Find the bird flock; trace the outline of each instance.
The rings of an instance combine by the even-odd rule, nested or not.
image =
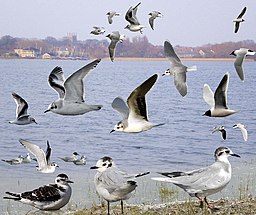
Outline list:
[[[237,157],[241,157],[234,153],[227,147],[218,147],[214,153],[215,161],[212,165],[191,171],[157,172],[166,177],[153,177],[152,180],[172,183],[187,192],[190,196],[199,198],[201,208],[205,202],[210,209],[215,207],[208,203],[207,197],[220,191],[230,182],[232,173],[228,157],[232,156]],[[84,95],[84,80],[91,71],[95,69],[102,59],[96,59],[76,71],[65,79],[64,74],[61,67],[57,66],[51,71],[48,77],[48,85],[57,92],[58,98],[49,105],[45,113],[51,112],[55,114],[72,116],[81,115],[93,111],[97,111],[101,110],[103,106],[98,104],[95,105],[87,104]],[[147,131],[154,127],[160,126],[159,129],[164,129],[164,123],[155,123],[149,122],[147,114],[146,96],[155,84],[159,78],[159,74],[154,74],[150,77],[147,77],[140,85],[133,90],[125,101],[119,96],[114,99],[112,103],[112,108],[122,116],[122,120],[118,122],[110,132],[114,132],[137,133]],[[95,190],[108,204],[108,209],[107,213],[110,214],[110,202],[121,201],[121,212],[124,214],[123,201],[129,199],[138,185],[136,181],[137,178],[150,174],[150,172],[146,172],[135,174],[129,174],[119,169],[112,158],[108,156],[102,156],[91,169],[95,169],[97,172],[94,178]],[[73,183],[66,174],[62,173],[56,177],[54,184],[48,184],[33,190],[21,193],[5,192],[10,196],[5,196],[4,199],[9,199],[21,202],[32,206],[42,210],[58,210],[67,204],[71,198],[72,190],[69,184]],[[227,97],[230,73],[225,73],[221,79],[219,84],[214,93],[208,84],[204,84],[202,93],[204,101],[211,107],[202,115],[210,117],[226,117],[235,114],[238,110],[229,109],[227,102]],[[166,40],[164,43],[164,50],[166,58],[170,61],[171,67],[164,71],[162,76],[173,76],[176,89],[181,96],[185,97],[189,91],[189,85],[187,82],[186,73],[192,71],[197,71],[197,66],[187,67],[181,61],[170,42]],[[37,171],[43,173],[53,173],[58,165],[54,162],[50,162],[51,150],[49,141],[46,142],[47,147],[45,151],[39,146],[24,139],[20,139],[19,141],[23,147],[27,149],[29,153],[24,157],[21,155],[16,158],[8,160],[1,160],[7,163],[13,165],[32,162],[29,152],[33,155],[38,164]],[[8,123],[23,126],[30,124],[37,124],[36,120],[28,114],[28,103],[20,96],[16,93],[12,91],[12,95],[16,104],[16,118]],[[142,29],[146,26],[141,25],[136,14],[141,2],[135,6],[131,6],[127,11],[124,19],[130,23],[125,28],[133,32],[138,32],[142,33]],[[241,47],[239,50],[235,50],[230,54],[236,56],[234,67],[242,82],[245,78],[242,63],[247,55],[253,55],[256,53],[249,49]],[[114,62],[115,49],[118,42],[122,42],[126,36],[120,34],[118,30],[106,35],[111,41],[109,47],[110,60]],[[70,162],[76,165],[85,165],[87,157],[74,151],[71,156],[59,157],[63,162]],[[234,21],[235,27],[234,33],[238,33],[241,24],[244,20],[243,17],[247,9],[245,6],[242,11]],[[158,17],[164,17],[159,11],[153,11],[149,13],[149,25],[154,31],[154,20]],[[220,132],[223,140],[227,140],[227,132],[223,124],[212,128],[212,133]],[[245,124],[235,123],[231,128],[240,128],[244,141],[248,141],[248,135]],[[110,24],[114,23],[114,19],[121,17],[120,13],[113,11],[106,12],[108,23]],[[95,27],[90,33],[94,35],[101,35],[105,33],[104,27]]]

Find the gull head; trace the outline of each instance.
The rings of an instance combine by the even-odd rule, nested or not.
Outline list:
[[[34,118],[33,117],[29,117],[29,121],[32,123],[38,124]]]
[[[119,122],[115,125],[113,131],[112,129],[110,133],[114,132],[115,131],[123,132],[125,127],[123,122],[121,121]]]
[[[123,29],[130,29],[130,26],[132,25],[128,25]]]
[[[170,69],[169,69],[165,70],[165,71],[162,75],[162,76],[169,75],[169,76],[173,75],[173,71],[172,73]]]
[[[59,174],[56,178],[55,181],[55,185],[56,184],[60,186],[67,185],[70,183],[73,183],[73,181],[69,180],[69,178],[66,174],[62,173],[63,174]]]
[[[103,172],[107,170],[107,169],[112,167],[115,166],[115,165],[111,157],[106,156],[102,158],[97,161],[96,165],[90,168],[91,169],[95,169],[99,172]]]
[[[211,117],[211,110],[207,110],[203,115],[203,116],[207,116]]]
[[[46,113],[50,111],[54,112],[54,109],[55,111],[58,107],[58,106],[56,102],[51,103],[48,107],[47,110],[44,111],[44,113]]]
[[[58,167],[59,168],[58,164],[57,164],[53,162],[53,163],[50,164],[51,167],[56,167],[54,168]]]
[[[215,160],[217,161],[221,161],[226,162],[229,156],[241,157],[239,155],[232,152],[231,149],[230,149],[227,147],[220,147],[216,149],[215,152]]]

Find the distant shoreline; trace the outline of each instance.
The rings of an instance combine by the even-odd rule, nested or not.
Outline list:
[[[114,61],[167,61],[167,58],[149,58],[131,57],[115,57]],[[234,62],[234,58],[182,58],[181,56],[182,61],[209,61],[230,62]],[[9,60],[16,59],[21,60],[25,60],[29,59],[34,60],[92,60],[96,58],[80,59],[62,58],[53,58],[49,59],[37,58],[12,58],[0,57],[0,59]],[[256,61],[253,59],[245,59],[245,61],[252,62]],[[103,60],[111,60],[107,57],[103,58],[101,59]]]

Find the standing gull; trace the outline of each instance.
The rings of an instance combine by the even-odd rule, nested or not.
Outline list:
[[[239,128],[241,130],[244,141],[247,141],[248,139],[248,133],[245,125],[241,124],[242,123],[238,123],[234,125],[233,128]]]
[[[19,125],[24,125],[34,123],[38,124],[34,118],[27,114],[28,106],[27,102],[20,96],[14,92],[12,92],[12,95],[16,103],[16,119],[12,121],[9,121],[9,123]]]
[[[82,155],[80,159],[75,160],[72,162],[76,165],[86,165],[86,163],[87,157],[83,155]]]
[[[247,8],[245,6],[243,9],[236,19],[233,20],[233,21],[235,24],[235,31],[233,32],[237,33],[239,29],[240,23],[246,21],[242,18],[245,13]]]
[[[149,23],[152,29],[153,31],[154,29],[154,21],[157,17],[161,17],[164,15],[160,14],[162,13],[157,11],[153,11],[151,12],[147,15],[150,15],[149,19]]]
[[[113,22],[113,17],[115,16],[119,16],[122,14],[115,12],[117,11],[110,11],[106,14],[108,19],[109,24],[112,24]]]
[[[229,109],[227,105],[227,92],[229,80],[229,73],[226,73],[219,84],[214,94],[208,84],[205,84],[203,90],[203,97],[205,101],[210,107],[210,109],[203,114],[203,115],[211,117],[224,117],[228,116],[237,112],[237,111]]]
[[[95,166],[91,167],[91,169],[96,169],[97,171],[94,178],[94,182],[97,193],[104,199],[108,202],[108,215],[110,214],[110,202],[121,201],[121,210],[123,215],[123,200],[126,200],[130,198],[132,194],[132,190],[133,192],[137,186],[137,182],[133,179],[149,174],[149,172],[137,174],[128,174],[120,170],[115,164],[112,158],[106,156],[97,161]]]
[[[182,64],[182,63],[179,57],[178,57],[169,41],[165,41],[164,44],[164,50],[166,58],[168,58],[170,61],[172,65],[171,64],[171,68],[167,69],[163,75],[170,75],[174,76],[174,83],[176,87],[180,94],[184,97],[187,93],[186,73],[186,72],[190,71],[194,71],[197,70],[197,67],[195,66],[189,68]]]
[[[17,193],[7,192],[5,193],[9,195],[12,197],[2,197],[5,199],[9,199],[21,202],[28,205],[32,206],[41,210],[58,210],[63,207],[69,202],[72,192],[72,190],[69,184],[74,182],[70,181],[67,175],[62,173],[57,176],[55,180],[55,184],[51,184],[45,185],[31,191],[27,191],[22,193]]]
[[[255,52],[249,49],[245,48],[241,48],[237,50],[235,50],[229,55],[233,55],[236,56],[236,59],[234,63],[235,68],[237,73],[239,77],[243,82],[244,78],[244,74],[242,65],[244,60],[247,55],[255,55]]]
[[[140,132],[148,130],[155,126],[164,125],[162,124],[155,124],[151,123],[148,121],[146,104],[145,96],[155,83],[159,75],[155,74],[152,76],[144,82],[134,90],[132,92],[129,96],[127,100],[128,108],[127,106],[122,98],[118,97],[113,100],[112,105],[113,109],[117,111],[123,116],[123,120],[117,123],[114,128],[111,132],[115,131],[124,132]]]
[[[51,112],[62,115],[80,115],[86,113],[90,111],[96,111],[101,109],[103,105],[89,105],[85,103],[84,98],[84,87],[83,80],[92,69],[96,67],[101,60],[97,59],[78,70],[71,75],[65,80],[64,79],[63,70],[59,67],[55,67],[50,74],[48,80],[50,86],[55,90],[56,90],[59,95],[59,99],[50,104],[48,108],[45,112],[51,111]]]
[[[3,159],[1,160],[11,165],[17,165],[22,163],[24,158],[22,155],[19,155],[18,157],[14,159],[6,160]]]
[[[121,34],[117,31],[116,31],[112,32],[113,33],[107,35],[106,37],[108,37],[111,41],[108,47],[109,51],[110,58],[113,63],[114,59],[114,58],[116,46],[118,42],[123,42],[123,41],[125,37],[124,35],[119,35]]]
[[[141,25],[138,20],[136,16],[137,11],[138,7],[141,3],[141,2],[139,3],[134,7],[131,6],[128,10],[125,16],[125,18],[130,24],[125,27],[125,29],[129,29],[130,31],[135,32],[140,31],[140,33],[142,33],[142,29],[146,27],[142,25]]]
[[[213,208],[213,205],[210,205],[207,200],[207,196],[220,192],[224,188],[225,188],[230,181],[232,173],[231,169],[231,165],[228,159],[229,156],[241,157],[238,155],[233,153],[229,148],[225,147],[220,147],[215,150],[215,161],[212,165],[199,169],[186,172],[179,172],[181,171],[167,173],[169,172],[159,173],[160,174],[168,177],[156,177],[151,179],[164,182],[170,182],[181,188],[189,194],[190,196],[199,198],[200,203],[200,207],[203,207],[203,200],[207,204],[209,208]]]
[[[59,157],[60,159],[66,162],[72,162],[78,159],[78,155],[80,155],[76,152],[73,152],[71,156]]]
[[[47,148],[46,153],[38,146],[26,140],[20,139],[20,143],[31,153],[35,156],[38,164],[37,170],[42,173],[52,173],[54,172],[56,167],[58,167],[59,166],[55,163],[50,163],[51,150],[49,142],[47,140]]]

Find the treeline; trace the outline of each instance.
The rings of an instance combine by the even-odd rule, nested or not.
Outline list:
[[[47,53],[54,57],[58,56],[61,50],[67,50],[71,58],[72,57],[99,58],[109,57],[108,50],[109,40],[105,39],[101,40],[95,39],[90,39],[83,41],[78,41],[80,40],[73,41],[68,38],[57,39],[49,36],[44,39],[35,39],[17,38],[7,35],[0,38],[0,57],[9,56],[15,56],[14,49],[18,49],[37,50],[41,54]],[[238,49],[242,47],[256,50],[256,43],[251,40],[244,40],[246,41],[234,42],[226,42],[218,44],[211,44],[195,47],[175,46],[175,49],[181,57],[201,57],[226,58],[230,57],[230,53],[235,49]],[[118,43],[115,56],[118,57],[125,57],[158,58],[164,57],[163,45],[154,45],[149,42],[146,36],[138,36],[131,38],[126,38],[122,43]]]

